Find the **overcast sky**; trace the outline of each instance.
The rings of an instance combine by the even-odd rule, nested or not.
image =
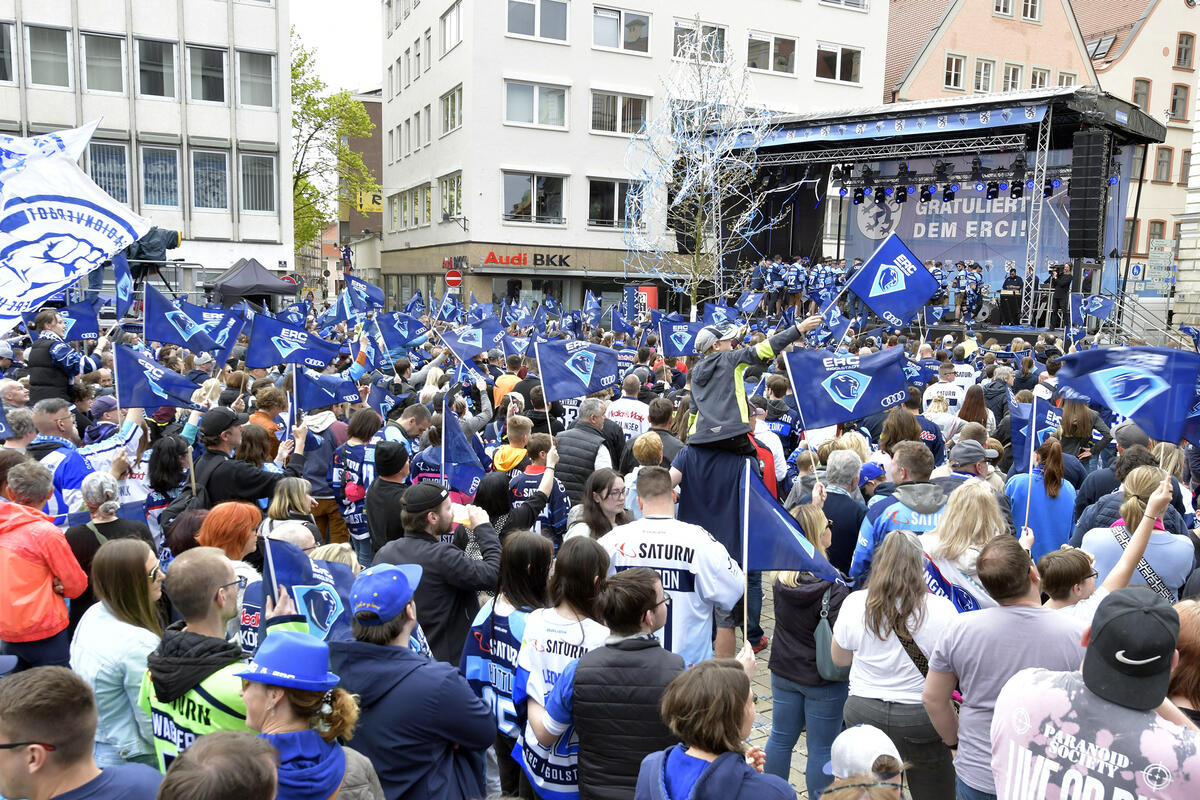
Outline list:
[[[331,88],[358,90],[375,89],[381,87],[381,0],[291,0],[291,22],[305,44],[316,48],[320,75]]]

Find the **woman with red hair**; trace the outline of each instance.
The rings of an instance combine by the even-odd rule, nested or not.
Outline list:
[[[237,501],[219,503],[211,509],[205,518],[196,537],[197,545],[219,548],[232,561],[235,573],[241,581],[238,591],[238,603],[240,608],[246,584],[262,579],[260,573],[244,559],[255,551],[257,546],[256,531],[262,519],[261,511],[255,504]],[[236,616],[229,624],[227,630],[230,637],[236,640],[240,630],[239,620]]]

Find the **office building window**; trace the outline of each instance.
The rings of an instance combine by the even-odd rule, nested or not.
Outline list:
[[[725,61],[725,47],[726,29],[721,26],[702,24],[697,31],[695,21],[674,20],[673,56],[682,57],[692,49],[699,49],[699,59],[704,62],[719,63]]]
[[[462,177],[460,173],[439,178],[439,192],[441,200],[441,209],[443,217],[456,217],[462,214]]]
[[[395,89],[394,94],[398,96],[401,92],[402,86],[402,60],[398,57],[394,63],[395,85]]]
[[[595,6],[593,10],[593,44],[597,47],[643,53],[648,53],[649,18],[647,14]]]
[[[70,57],[69,30],[26,26],[26,31],[29,68],[29,81],[31,85],[39,86],[68,88],[72,87]]]
[[[440,18],[441,55],[443,55],[460,43],[462,39],[461,24],[461,2],[455,2]]]
[[[1031,68],[1030,81],[1030,88],[1035,89],[1048,88],[1050,79],[1050,70],[1043,68]]]
[[[863,10],[867,10],[868,0],[821,0],[822,3],[826,5],[834,5]]]
[[[409,223],[409,227],[416,227],[420,224],[423,217],[422,201],[424,195],[419,187],[409,191],[409,208],[410,214]]]
[[[1156,148],[1154,172],[1153,180],[1156,182],[1166,182],[1170,181],[1172,171],[1173,153],[1172,147],[1160,146]]]
[[[423,196],[423,224],[427,225],[431,223],[432,213],[432,183],[425,183],[421,189]]]
[[[1002,91],[1015,91],[1021,89],[1023,69],[1021,65],[1005,64],[1003,71]]]
[[[395,93],[395,84],[394,69],[393,65],[389,65],[387,69],[387,97],[392,97]]]
[[[506,107],[505,118],[506,122],[556,128],[567,128],[566,101],[567,89],[560,87],[513,82],[506,82]]]
[[[564,41],[567,37],[568,4],[566,0],[507,0],[508,33]]]
[[[462,86],[459,85],[441,97],[442,125],[442,135],[456,129],[462,125]]]
[[[174,43],[146,40],[137,40],[138,58],[139,94],[143,96],[170,98],[176,98],[175,61],[175,47]]]
[[[1037,22],[1041,20],[1041,0],[1022,0],[1022,19],[1026,21],[1032,21]]]
[[[413,79],[415,80],[419,78],[422,71],[421,66],[421,55],[422,39],[419,37],[414,41],[412,50],[414,59],[413,64]]]
[[[862,51],[856,48],[844,47],[838,45],[818,43],[816,51],[816,61],[815,74],[816,78],[852,83],[859,83],[860,75]],[[960,62],[959,80],[961,85],[962,76],[961,72],[962,66]]]
[[[81,34],[85,85],[88,91],[124,93],[124,39],[117,37],[92,34]]]
[[[404,121],[404,132],[402,146],[402,153],[405,158],[412,152],[411,141],[412,141],[411,122],[410,118]]]
[[[154,147],[144,146],[142,150],[142,176],[143,186],[142,201],[144,205],[168,208],[178,208],[180,204],[179,185],[179,152],[177,148]]]
[[[1161,220],[1150,220],[1148,224],[1148,236],[1151,245],[1156,238],[1160,240],[1165,238],[1165,222]]]
[[[1186,121],[1188,118],[1189,94],[1189,86],[1185,84],[1173,84],[1172,91],[1170,109],[1170,119],[1180,121]]]
[[[193,101],[224,103],[226,98],[225,64],[227,51],[215,49],[196,47],[188,47],[189,75],[189,99]]]
[[[193,207],[197,209],[227,211],[229,206],[228,154],[222,151],[192,150]]]
[[[1191,149],[1184,149],[1181,153],[1179,180],[1180,185],[1187,185],[1189,181],[1190,171]]]
[[[410,83],[411,53],[411,48],[404,50],[403,63],[403,84],[406,89]]]
[[[241,154],[241,187],[242,211],[249,212],[275,213],[276,207],[275,156]]]
[[[397,195],[393,195],[388,197],[388,213],[390,221],[389,231],[394,232],[398,230],[398,214],[399,204]]]
[[[589,179],[589,204],[587,224],[591,226],[604,227],[623,227],[627,219],[627,200],[632,187],[635,192],[641,187],[639,183],[623,180]]]
[[[975,93],[989,93],[993,91],[994,83],[994,68],[995,64],[993,61],[982,59],[976,59],[975,65],[974,86]]]
[[[1135,79],[1133,84],[1132,101],[1135,105],[1139,106],[1143,111],[1148,112],[1151,86],[1151,82],[1146,79]]]
[[[1175,66],[1181,68],[1191,68],[1192,66],[1195,35],[1188,33],[1180,33],[1178,36],[1176,53]]]
[[[639,133],[645,124],[647,108],[647,98],[592,91],[591,130],[596,131],[635,134]]]
[[[1146,152],[1146,148],[1142,146],[1133,146],[1133,157],[1131,165],[1130,175],[1132,180],[1141,180],[1144,163],[1144,157]]]
[[[90,176],[97,185],[117,201],[121,203],[129,203],[128,180],[127,151],[125,144],[119,144],[92,142],[89,146],[89,154],[88,163]]]
[[[432,137],[432,109],[431,105],[426,105],[424,108],[424,142],[427,146],[431,143]]]
[[[1077,82],[1077,77],[1075,73],[1067,72],[1062,72],[1060,71],[1058,75],[1058,87],[1068,87],[1075,86]]]
[[[994,0],[993,5],[993,13],[1001,15],[1008,16],[1012,16],[1012,0]]]
[[[751,32],[748,34],[747,65],[749,69],[795,74],[796,39]]]
[[[16,74],[15,60],[14,25],[10,23],[0,23],[0,82],[14,82]]]
[[[239,52],[239,85],[240,101],[243,106],[274,107],[274,55],[251,52]]]
[[[409,192],[406,191],[399,194],[399,230],[405,230],[408,226],[408,212]]]
[[[504,204],[503,217],[505,221],[527,222],[543,224],[561,224],[565,222],[563,215],[564,178],[560,177],[518,172],[503,172],[503,200]]]

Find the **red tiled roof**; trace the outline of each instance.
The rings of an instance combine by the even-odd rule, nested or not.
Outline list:
[[[1106,54],[1093,60],[1095,66],[1100,69],[1107,63],[1119,58],[1139,24],[1154,10],[1159,0],[1097,0],[1070,0],[1084,43],[1110,36],[1116,37]]]
[[[936,27],[946,10],[954,0],[890,0],[884,81],[884,102],[891,102],[893,93],[928,40],[936,31]]]

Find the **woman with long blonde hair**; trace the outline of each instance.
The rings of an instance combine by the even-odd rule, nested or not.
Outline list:
[[[978,478],[971,478],[950,492],[936,529],[921,534],[918,538],[933,570],[949,585],[960,591],[950,593],[960,611],[996,605],[977,579],[976,562],[983,546],[995,536],[1008,531],[1008,524],[1001,513],[997,496],[989,484]]]
[[[871,724],[881,729],[895,743],[902,760],[911,765],[906,774],[912,800],[939,800],[955,796],[955,774],[950,751],[934,728],[921,700],[929,658],[942,634],[956,619],[956,608],[948,599],[928,591],[925,576],[925,555],[918,537],[910,531],[896,530],[886,536],[876,552],[867,589],[852,592],[842,604],[834,629],[832,656],[836,663],[850,666],[849,693],[843,712],[844,725]]]

